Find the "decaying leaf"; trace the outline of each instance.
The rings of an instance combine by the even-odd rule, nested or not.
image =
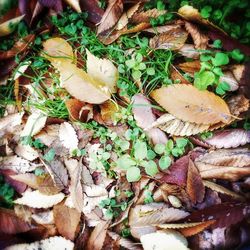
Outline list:
[[[163,229],[174,229],[179,231],[183,235],[186,237],[189,237],[199,233],[207,228],[211,225],[215,223],[215,220],[208,220],[210,221],[192,223],[188,223],[172,224],[163,224],[157,225],[158,228]]]
[[[192,84],[183,76],[182,75],[178,70],[176,67],[172,66],[170,72],[171,79],[176,83],[187,84]]]
[[[22,121],[23,113],[15,113],[6,116],[2,118],[0,118],[0,134],[1,138],[5,133],[11,133],[15,131],[16,127],[16,126],[20,125]]]
[[[131,22],[136,24],[143,23],[141,22],[149,23],[151,18],[156,18],[160,16],[165,14],[166,12],[166,10],[159,10],[155,8],[153,9],[151,9],[144,12],[141,12],[137,13],[132,17]]]
[[[178,53],[185,57],[193,59],[197,59],[201,56],[200,55],[199,51],[194,48],[194,45],[190,44],[184,44],[178,51]]]
[[[49,147],[50,147],[53,142],[58,138],[60,125],[58,124],[52,124],[54,125],[49,125],[44,128],[41,132],[36,135],[35,134],[35,139],[39,139],[42,143]]]
[[[122,14],[123,10],[123,1],[121,0],[109,0],[108,2],[108,6],[101,20],[97,30],[97,34],[100,34],[112,28],[117,22]]]
[[[156,119],[156,118],[152,111],[151,104],[148,99],[144,96],[140,94],[138,94],[133,97],[133,111],[134,117],[138,126],[144,129],[148,128]],[[157,144],[160,143],[165,144],[167,141],[167,137],[164,132],[157,128],[152,128],[147,131],[148,137],[152,140],[153,144]]]
[[[240,149],[221,149],[213,151],[199,157],[195,160],[195,164],[199,170],[201,175],[205,179],[210,179],[214,178],[219,179],[224,179],[234,181],[239,179],[250,174],[250,152],[247,148],[243,149],[239,148]]]
[[[181,25],[177,24],[166,24],[168,25],[160,26],[146,29],[143,31],[155,34],[167,33],[168,32],[171,30],[177,29],[181,28]]]
[[[250,131],[249,131],[242,129],[226,129],[228,130],[223,130],[214,132],[213,136],[209,138],[205,139],[205,142],[212,146],[216,147],[217,148],[234,148],[245,145],[245,144],[250,143]]]
[[[64,196],[64,194],[63,193],[59,193],[54,195],[45,195],[41,193],[38,191],[28,191],[24,192],[22,197],[15,200],[14,202],[17,204],[24,205],[35,208],[48,208],[53,206],[57,204],[63,200]]]
[[[61,203],[54,206],[53,211],[54,218],[57,229],[60,234],[61,235],[67,239],[74,241],[77,232],[78,226],[80,221],[81,213],[76,210],[77,209],[67,207],[67,206]]]
[[[24,128],[21,134],[22,137],[27,136],[32,136],[40,132],[45,125],[47,118],[48,117],[43,114],[38,112],[34,112],[29,116]]]
[[[177,49],[179,49],[183,46],[188,36],[188,33],[184,30],[180,28],[178,29],[171,30],[165,33],[161,33],[160,35],[156,35],[155,37],[150,40],[150,47],[156,49],[179,50]]]
[[[195,61],[190,61],[178,64],[177,67],[179,68],[186,73],[188,73],[192,75],[194,75],[194,73],[199,72],[201,67],[200,61],[198,60],[193,60]]]
[[[227,103],[229,107],[231,114],[235,116],[239,116],[242,113],[248,110],[250,106],[250,104],[249,99],[248,99],[242,95],[236,95],[234,96],[233,96],[227,100]]]
[[[78,139],[76,133],[76,132],[71,124],[67,122],[65,122],[61,124],[59,130],[59,137],[61,141],[63,144],[63,146],[67,148],[71,151],[78,148]]]
[[[20,21],[24,18],[24,15],[20,15],[22,16],[15,17],[0,24],[0,37],[6,36],[12,33],[15,29],[15,28]]]
[[[221,76],[219,80],[222,82],[226,82],[229,86],[230,87],[230,91],[235,91],[239,88],[239,84],[236,80],[232,73],[229,71],[225,71],[224,73],[223,71],[223,76]]]
[[[36,150],[32,148],[32,147],[28,145],[24,145],[20,143],[15,148],[15,152],[18,156],[23,158],[29,161],[32,161],[38,158],[39,156]]]
[[[115,116],[119,110],[119,105],[114,102],[110,100],[107,101],[100,105],[101,111],[101,117],[103,121],[106,125],[111,125],[115,123]]]
[[[172,135],[179,136],[188,136],[193,135],[204,132],[204,131],[208,130],[209,126],[210,125],[202,124],[198,124],[189,122],[185,122],[181,120],[170,114],[165,114],[160,117],[154,122],[152,124],[149,128],[145,129],[147,130],[152,127],[157,127],[166,132]]]
[[[244,197],[224,187],[215,183],[216,182],[206,181],[208,180],[203,180],[203,183],[205,187],[210,188],[210,189],[219,193],[221,193],[229,196],[239,200],[244,200]]]
[[[53,224],[55,223],[53,213],[53,211],[49,211],[51,210],[47,211],[46,211],[34,214],[31,215],[32,219],[34,219],[36,223],[43,225],[48,225]]]
[[[187,184],[186,189],[188,196],[189,194],[190,199],[194,204],[198,202],[202,202],[204,198],[205,192],[205,188],[201,177],[199,172],[191,159],[189,159],[188,171],[187,176]]]
[[[101,222],[95,227],[90,236],[89,240],[88,240],[86,249],[89,250],[101,250],[103,246],[104,242],[107,232],[107,231],[110,221],[104,221],[106,222]]]
[[[81,13],[80,0],[65,0],[65,2],[69,4],[73,9],[79,13]]]
[[[5,250],[32,250],[36,249],[43,250],[61,250],[63,245],[63,249],[66,250],[73,250],[74,248],[74,243],[62,237],[54,236],[56,237],[51,237],[43,240],[34,242],[29,244],[18,244],[7,247]]]
[[[194,42],[195,48],[198,49],[205,50],[207,47],[209,38],[203,33],[202,32],[196,25],[189,22],[185,22],[185,27],[186,29],[192,37],[192,38]]]
[[[147,234],[142,236],[140,239],[141,242],[144,250],[153,250],[151,249],[158,250],[166,250],[170,249],[187,250],[189,250],[187,241],[184,236],[177,232],[173,230],[161,230],[163,231],[159,231],[152,233]]]
[[[228,123],[231,117],[229,109],[227,105],[223,99],[213,93],[206,90],[202,92],[191,85],[178,84],[174,84],[167,87],[163,87],[152,92],[151,95],[158,103],[170,113],[180,119],[184,121],[193,122],[199,124],[212,124],[220,122]]]

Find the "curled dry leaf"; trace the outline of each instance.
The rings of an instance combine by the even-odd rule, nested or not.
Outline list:
[[[234,148],[245,145],[245,144],[250,143],[250,131],[249,131],[242,129],[226,129],[228,130],[223,130],[214,132],[213,136],[209,138],[205,139],[205,142],[212,146],[216,147],[217,148]]]
[[[48,208],[53,206],[57,204],[63,200],[64,196],[64,194],[63,193],[59,193],[54,195],[45,195],[41,193],[38,191],[28,191],[24,192],[22,197],[15,200],[14,203],[22,205],[24,205],[35,208]]]
[[[91,234],[87,243],[87,245],[86,250],[101,250],[103,246],[105,238],[106,238],[107,230],[110,223],[110,221],[106,221],[104,222],[100,222],[94,229]]]
[[[235,199],[242,200],[244,200],[244,197],[224,187],[213,182],[205,180],[203,180],[203,183],[205,187],[210,188],[210,189],[219,193],[221,193],[229,196]]]
[[[175,84],[167,87],[163,87],[152,92],[151,95],[158,103],[170,113],[180,119],[184,121],[193,122],[199,124],[214,124],[220,122],[227,123],[230,121],[231,115],[228,107],[224,100],[218,96],[213,93],[206,90],[202,92],[191,85],[179,84]]]
[[[112,28],[117,22],[121,16],[123,11],[123,1],[121,0],[109,0],[108,2],[108,6],[98,26],[97,30],[97,34],[100,34]]]
[[[143,129],[145,129],[149,127],[154,122],[155,122],[156,118],[152,111],[151,104],[148,99],[144,96],[140,94],[136,94],[133,98],[133,105],[132,109],[134,117],[138,126]],[[164,132],[157,128],[152,128],[146,131],[149,138],[152,140],[153,144],[160,144],[158,143],[165,144],[167,141],[167,137]]]
[[[137,13],[132,17],[131,22],[132,23],[138,24],[143,23],[141,22],[149,23],[151,18],[156,18],[160,16],[165,14],[168,11],[164,10],[159,10],[155,8],[153,9],[151,9],[144,12],[141,12]]]
[[[188,223],[170,224],[162,224],[156,225],[158,228],[163,229],[173,229],[177,230],[183,235],[186,237],[189,237],[199,233],[206,229],[211,225],[215,223],[215,220],[208,220],[210,221],[192,223]]]
[[[205,193],[205,188],[201,177],[199,172],[191,159],[189,159],[188,171],[187,176],[187,182],[186,189],[188,196],[189,194],[190,199],[194,204],[198,202],[200,202],[199,203],[203,201]]]
[[[79,230],[78,226],[80,222],[81,213],[76,210],[77,209],[67,207],[65,204],[60,203],[60,204],[55,205],[53,208],[53,214],[55,222],[55,224],[60,235],[61,235],[67,239],[74,241],[74,240],[76,236],[78,228]]]
[[[65,122],[61,124],[59,130],[59,136],[61,143],[62,141],[63,146],[67,148],[71,151],[75,149],[77,149],[78,145],[78,139],[76,133],[76,132],[71,124],[67,122]]]
[[[188,136],[193,135],[204,132],[204,131],[208,130],[209,126],[210,125],[202,124],[198,124],[189,122],[185,122],[181,120],[170,114],[165,114],[160,117],[154,122],[152,124],[147,130],[152,127],[157,127],[166,132],[172,135],[179,136]]]
[[[223,179],[233,181],[237,180],[245,176],[249,175],[250,171],[250,153],[247,148],[243,149],[239,148],[240,149],[222,149],[216,150],[199,157],[195,161],[195,165],[199,170],[202,178],[209,179],[215,178],[218,179]]]
[[[21,131],[21,136],[23,137],[27,136],[31,136],[35,135],[41,131],[44,127],[46,123],[47,118],[48,117],[41,113],[39,113],[38,111],[33,113],[28,117],[28,119],[22,132]]]
[[[24,15],[20,15],[22,16],[15,17],[0,24],[0,37],[6,36],[12,33],[15,29],[15,28],[18,24],[24,17]]]
[[[62,245],[64,250],[73,250],[74,248],[74,243],[62,237],[54,236],[56,237],[51,237],[43,240],[34,242],[29,244],[18,244],[7,247],[5,250],[32,250],[36,249],[43,250],[60,250],[62,249]]]
[[[14,57],[18,54],[26,50],[27,50],[28,46],[34,41],[35,37],[35,35],[31,34],[23,38],[22,38],[15,43],[13,47],[9,50],[5,51],[0,51],[0,60],[5,60]]]
[[[182,77],[182,74],[178,71],[176,67],[172,65],[170,72],[171,80],[172,78],[173,82],[178,83],[176,82],[183,84],[191,84],[186,78],[185,79],[183,75]]]
[[[142,236],[140,239],[141,242],[144,250],[153,250],[151,249],[158,250],[164,250],[173,249],[184,250],[188,250],[188,243],[185,237],[178,232],[177,232],[173,230],[161,230],[163,231],[159,231],[152,233],[147,234]]]
[[[0,211],[0,233],[3,234],[16,234],[26,232],[32,229],[33,227],[27,222],[26,222],[20,218],[15,214],[13,210],[1,208]]]
[[[161,35],[157,35],[150,40],[150,47],[156,49],[179,50],[177,49],[179,49],[184,45],[186,40],[187,40],[188,34],[186,31],[181,28],[176,28],[178,29],[170,30],[171,31],[164,33],[159,34]]]
[[[109,100],[100,105],[101,111],[101,117],[103,121],[106,125],[111,125],[115,123],[115,116],[119,110],[119,108],[118,104],[113,101]]]

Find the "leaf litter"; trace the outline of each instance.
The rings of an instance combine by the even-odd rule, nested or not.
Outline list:
[[[173,9],[162,1],[124,1],[120,0],[98,1],[33,1],[29,3],[19,0],[19,6],[7,6],[7,11],[0,19],[0,35],[3,42],[0,46],[0,66],[4,68],[0,75],[0,219],[1,231],[4,235],[0,240],[3,249],[67,249],[159,249],[232,249],[250,242],[249,236],[242,237],[241,232],[246,231],[245,235],[249,235],[250,122],[249,117],[249,47],[226,34],[224,23],[218,22],[210,15],[210,5],[201,9],[188,5]],[[220,241],[228,242],[222,248]],[[232,236],[229,230],[238,232]]]

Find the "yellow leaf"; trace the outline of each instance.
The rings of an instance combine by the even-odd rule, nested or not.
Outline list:
[[[112,62],[106,59],[100,59],[96,57],[87,50],[87,71],[90,76],[96,81],[101,83],[103,87],[107,87],[108,89],[111,93],[115,93],[116,91],[116,83],[118,79],[118,71],[117,69]]]
[[[160,105],[170,113],[178,118],[182,120],[199,124],[214,124],[219,122],[228,123],[231,119],[231,115],[228,107],[224,100],[218,96],[213,93],[206,90],[202,92],[191,85],[178,84],[174,84],[167,87],[163,87],[152,92],[151,95]]]
[[[15,200],[14,203],[22,205],[25,205],[34,208],[48,208],[53,206],[57,204],[63,200],[64,196],[64,194],[63,193],[59,193],[54,195],[45,195],[36,190],[37,191],[28,191],[24,192],[22,197]]]
[[[16,17],[7,21],[3,22],[5,23],[0,24],[0,37],[6,36],[10,34],[14,31],[14,27],[23,19],[25,15],[21,15],[23,16]]]

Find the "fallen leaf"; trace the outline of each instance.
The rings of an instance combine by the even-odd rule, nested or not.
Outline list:
[[[152,233],[147,234],[142,236],[140,239],[141,242],[144,250],[153,250],[151,249],[158,250],[166,250],[171,249],[186,250],[190,249],[186,246],[188,245],[187,241],[184,236],[177,232],[173,230],[164,230],[160,231],[159,231]]]
[[[177,24],[166,24],[168,25],[160,26],[146,29],[143,31],[155,34],[167,33],[168,32],[171,30],[180,29],[181,27],[181,25]]]
[[[206,90],[202,92],[191,85],[175,84],[155,90],[151,92],[151,96],[164,108],[170,113],[180,119],[184,121],[193,122],[199,124],[212,124],[220,122],[228,123],[231,117],[228,106],[223,99],[213,93]]]
[[[56,236],[55,237],[51,237],[43,240],[34,242],[29,244],[23,243],[25,244],[18,244],[7,247],[5,250],[32,250],[36,249],[43,250],[61,250],[63,245],[63,249],[66,250],[73,250],[74,248],[74,243],[62,237]]]
[[[225,82],[229,85],[230,89],[229,91],[235,91],[239,88],[239,84],[236,80],[233,75],[230,71],[227,71],[223,72],[223,77],[222,75],[219,79],[220,82]]]
[[[201,177],[199,172],[191,159],[189,159],[189,163],[188,167],[187,178],[186,190],[188,195],[189,195],[190,199],[194,204],[198,202],[199,203],[203,201],[205,193],[205,188]]]
[[[164,10],[159,10],[155,8],[153,9],[152,9],[142,12],[137,13],[132,17],[131,22],[132,23],[139,24],[145,22],[145,23],[149,23],[151,18],[156,18],[162,15],[163,15],[168,11]]]
[[[58,138],[60,125],[56,124],[52,124],[54,125],[48,125],[44,128],[38,134],[34,136],[35,139],[39,139],[41,142],[42,143],[49,147],[50,147],[53,142]]]
[[[101,250],[103,246],[104,242],[107,232],[108,227],[110,223],[110,221],[106,221],[104,222],[100,222],[94,229],[91,234],[87,243],[86,248],[88,250]]]
[[[240,146],[244,146],[245,144],[250,143],[250,131],[249,131],[242,129],[226,129],[228,130],[223,130],[214,132],[212,137],[205,139],[205,142],[212,146],[216,147],[217,148],[235,148]]]
[[[176,50],[180,49],[184,44],[187,39],[188,35],[188,33],[184,30],[180,28],[179,29],[169,30],[171,31],[164,33],[159,34],[161,35],[157,35],[150,40],[150,47],[155,49],[159,49]]]
[[[238,116],[242,113],[248,110],[250,106],[250,102],[249,99],[245,98],[244,95],[235,95],[233,96],[227,100],[227,103],[231,113],[234,116]]]
[[[21,124],[23,115],[25,113],[13,113],[15,114],[11,114],[4,117],[0,118],[0,136],[2,137],[4,134],[9,133],[13,133],[15,131],[16,127],[17,126]]]
[[[80,0],[63,0],[72,7],[76,12],[81,13],[82,12],[81,9],[80,4]]]
[[[119,110],[119,105],[113,101],[109,100],[100,105],[101,111],[101,117],[103,121],[106,125],[113,125],[115,122],[115,116]]]
[[[108,2],[108,6],[98,26],[97,30],[97,34],[100,34],[112,28],[117,22],[122,14],[123,10],[123,1],[121,0],[109,0]]]
[[[27,191],[25,192],[24,192],[22,197],[15,200],[14,199],[14,203],[22,205],[24,205],[35,208],[48,208],[53,206],[57,204],[63,200],[64,196],[64,194],[63,193],[59,193],[54,195],[45,195],[41,193],[38,191]]]
[[[55,222],[55,224],[60,235],[61,235],[67,239],[74,241],[75,238],[78,230],[78,226],[80,222],[81,213],[76,210],[77,209],[67,207],[67,206],[61,203],[56,205],[53,208],[53,214]]]
[[[31,173],[26,173],[24,174],[10,175],[11,178],[15,180],[23,183],[34,189],[38,189],[39,186],[37,180],[37,176],[35,174]]]
[[[132,109],[135,121],[136,121],[138,127],[145,129],[149,127],[156,119],[156,118],[152,111],[151,104],[148,99],[144,96],[140,94],[136,94],[133,98],[133,105]],[[154,128],[150,129],[146,132],[150,139],[152,140],[153,144],[160,144],[158,143],[164,144],[167,142],[167,138],[166,134],[159,129],[157,128]]]
[[[153,127],[157,127],[171,135],[180,136],[188,136],[197,134],[208,130],[209,129],[209,125],[203,124],[198,124],[189,122],[185,122],[181,120],[170,114],[165,114],[161,116],[160,116],[156,121],[152,123],[150,127],[145,130],[147,130]]]
[[[24,15],[20,15],[22,16],[15,17],[0,24],[0,37],[6,36],[12,33],[15,29],[15,28],[20,22],[24,17]]]
[[[174,229],[179,231],[183,236],[188,237],[192,236],[201,232],[206,229],[211,225],[215,223],[215,220],[208,220],[210,221],[201,222],[189,223],[171,224],[164,224],[156,225],[158,228],[163,229]]]
[[[34,219],[36,223],[43,225],[48,225],[53,224],[55,223],[53,215],[53,212],[51,211],[43,211],[45,212],[41,212],[34,214],[31,215],[32,219]]]
[[[184,44],[178,51],[178,53],[185,57],[193,59],[197,59],[201,56],[200,55],[199,51],[194,48],[194,45],[190,44]]]
[[[34,228],[31,224],[26,222],[18,217],[17,216],[14,212],[13,210],[1,208],[0,211],[0,230],[1,234],[16,234],[26,232]]]
[[[209,38],[203,33],[202,32],[196,25],[186,21],[185,23],[185,27],[188,32],[191,36],[193,40],[196,49],[198,49],[205,50],[207,47]]]
[[[15,43],[13,47],[9,50],[5,51],[0,51],[0,60],[5,60],[14,57],[20,53],[26,50],[27,50],[28,46],[30,46],[33,41],[34,41],[35,37],[35,35],[31,34],[23,38],[22,38]]]
[[[249,78],[250,72],[249,74],[250,70],[250,63],[248,62],[249,63],[245,63],[243,72],[242,73],[239,83],[240,83],[240,90],[242,93],[243,94],[248,98],[250,98],[250,85],[248,80]],[[250,56],[250,52],[249,50],[249,54]]]
[[[38,158],[39,156],[36,150],[34,149],[29,145],[24,145],[20,143],[15,147],[15,152],[18,156],[23,158],[29,161],[32,161]]]
[[[96,57],[87,50],[87,60],[86,64],[87,68],[87,71],[90,76],[103,87],[108,88],[108,89],[111,93],[115,93],[116,91],[116,83],[118,79],[119,74],[117,69],[111,61],[106,59],[100,59]]]
[[[21,135],[22,137],[29,136],[33,136],[41,131],[44,127],[46,123],[47,118],[48,117],[43,114],[38,112],[34,112],[29,116],[24,128],[22,132],[21,131]]]
[[[63,146],[67,148],[71,151],[78,148],[78,139],[76,133],[76,132],[71,124],[67,122],[65,122],[61,124],[59,130],[59,136],[61,143],[62,141]]]
[[[203,180],[203,183],[205,187],[210,188],[210,189],[219,193],[221,193],[229,196],[235,199],[242,200],[244,200],[244,197],[224,187],[215,183],[216,182],[206,181],[208,180]]]
[[[188,73],[192,75],[193,77],[194,73],[195,73],[200,71],[201,65],[199,60],[193,60],[195,61],[190,61],[178,64],[177,67],[179,68],[186,73]]]

